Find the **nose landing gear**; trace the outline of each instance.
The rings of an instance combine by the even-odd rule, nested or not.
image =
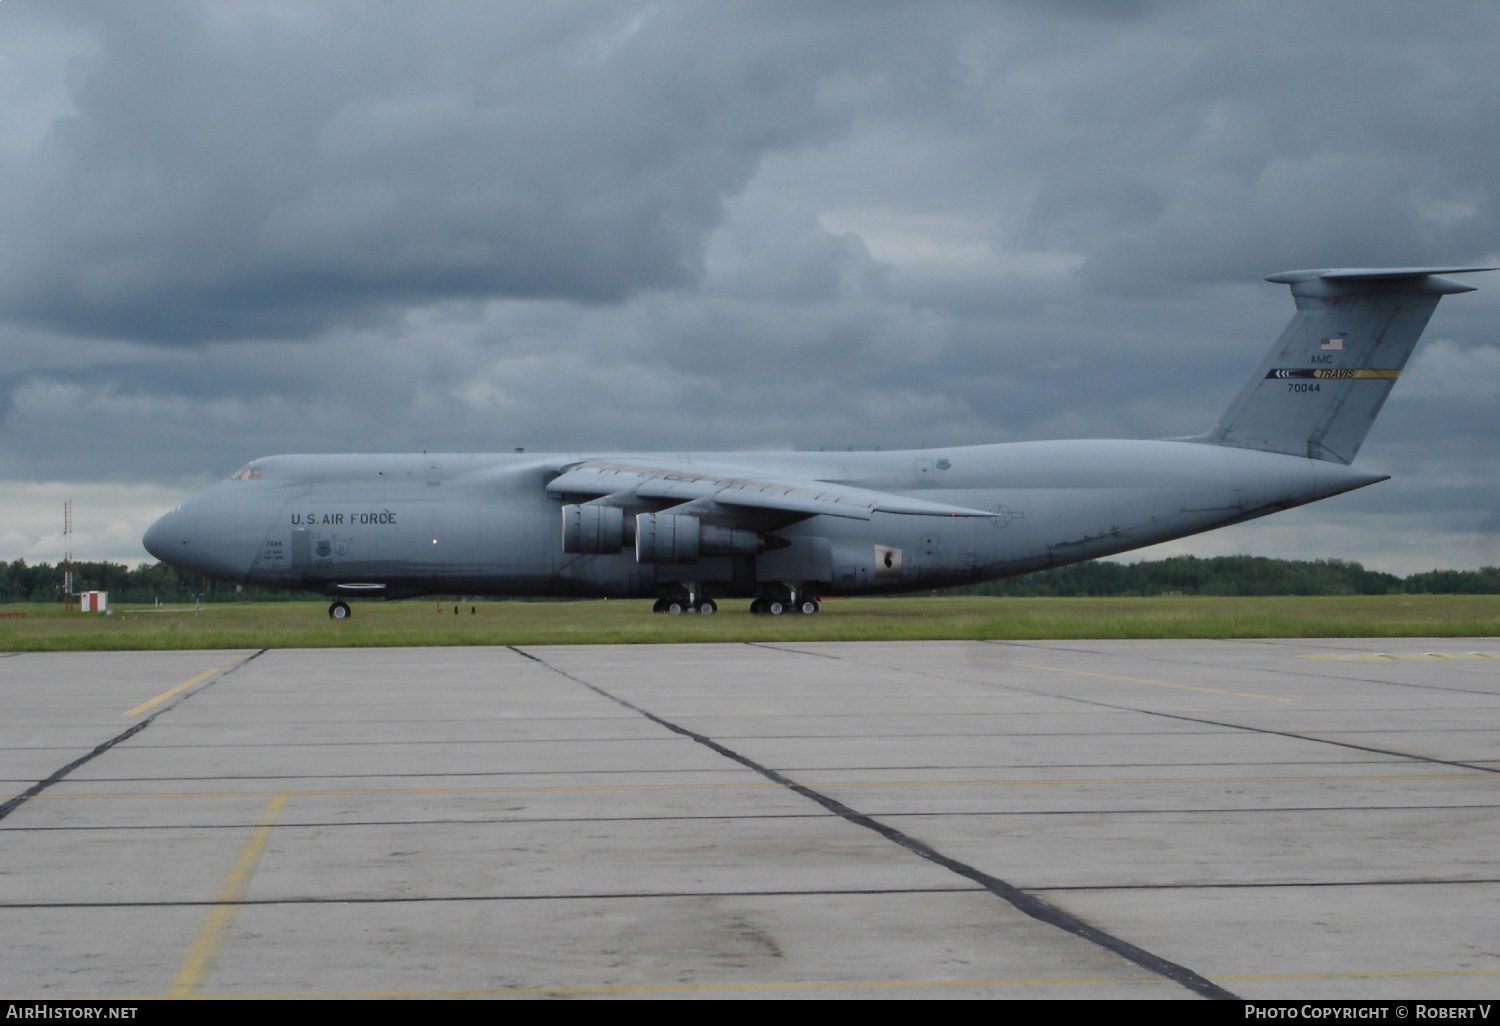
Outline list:
[[[328,614],[331,619],[338,620],[346,620],[353,614],[348,604],[341,600],[335,600],[329,607]]]

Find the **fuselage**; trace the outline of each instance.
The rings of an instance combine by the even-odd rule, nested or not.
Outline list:
[[[1383,480],[1383,475],[1324,460],[1190,441],[1036,441],[910,451],[787,453],[691,453],[641,457],[725,472],[786,475],[990,511],[990,517],[911,516],[876,512],[868,520],[816,515],[774,530],[774,545],[755,555],[707,556],[685,565],[640,563],[631,549],[604,554],[565,553],[560,528],[563,499],[548,493],[548,483],[569,467],[603,454],[288,455],[263,458],[164,515],[145,535],[150,553],[183,570],[238,584],[346,595],[653,596],[681,583],[722,595],[753,595],[770,584],[785,583],[823,594],[898,592],[978,582],[1118,553],[1283,510]]]
[[[979,582],[1119,553],[1288,509],[1383,480],[1384,476],[1350,466],[1441,297],[1474,290],[1443,275],[1483,270],[1472,266],[1300,270],[1270,276],[1291,287],[1297,313],[1213,429],[1195,439],[1047,441],[888,452],[608,454],[301,455],[262,458],[164,516],[145,535],[147,550],[178,568],[237,583],[345,595],[398,596],[431,593],[660,597],[659,610],[714,610],[714,596],[756,596],[751,611],[817,610],[816,595],[909,591]],[[348,615],[347,604],[336,600],[329,615]]]

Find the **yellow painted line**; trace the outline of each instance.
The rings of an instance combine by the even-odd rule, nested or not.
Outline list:
[[[1296,703],[1295,699],[1251,693],[1247,693],[1148,679],[1114,675],[1088,671],[980,657],[981,661],[1046,671],[1177,689],[1285,703]]]
[[[166,995],[170,998],[198,997],[224,948],[239,914],[240,909],[275,822],[287,800],[287,794],[276,794],[268,801],[259,824],[246,842],[219,891],[216,905],[210,909],[196,938]]]
[[[1299,655],[1301,659],[1333,661],[1399,661],[1422,660],[1493,660],[1500,657],[1491,653],[1474,651],[1446,653],[1436,652],[1416,653],[1309,654]]]
[[[572,986],[333,992],[241,993],[216,994],[210,997],[230,999],[326,999],[512,996],[525,997],[555,995],[614,995],[660,993],[790,991],[864,989],[953,988],[1036,986],[1065,986],[1127,984],[1164,984],[1166,980],[1160,977],[1099,977],[1039,978],[952,980],[810,981],[724,983]]]
[[[167,700],[229,666],[244,657],[237,655],[229,660],[204,672],[137,706],[123,713],[124,716],[132,716],[143,712]]]
[[[225,993],[200,996],[209,999],[341,999],[536,996],[716,992],[799,991],[875,989],[959,988],[1039,986],[1095,986],[1115,984],[1160,985],[1167,983],[1162,977],[1090,977],[917,980],[744,982],[576,986],[540,986],[505,988],[475,988],[308,992]],[[1500,975],[1500,969],[1440,969],[1430,970],[1212,975],[1213,980],[1224,983],[1268,981],[1406,978],[1479,977]],[[142,998],[112,996],[87,1000],[136,1000]]]
[[[1234,975],[1215,975],[1212,979],[1225,982],[1292,980],[1317,980],[1383,978],[1420,978],[1470,976],[1500,976],[1500,969],[1441,969],[1436,970],[1376,971]]]
[[[684,791],[783,788],[781,784],[769,782],[733,783],[610,785],[558,785],[433,788],[319,789],[266,791],[39,794],[32,801],[222,798],[260,798],[282,795],[302,797],[339,796],[467,795],[530,793],[603,793],[637,791]],[[1256,776],[1132,778],[1068,778],[1034,779],[808,781],[801,784],[810,788],[930,788],[1208,784],[1413,781],[1418,782],[1480,779],[1500,782],[1500,775],[1482,773],[1413,773],[1377,775]]]

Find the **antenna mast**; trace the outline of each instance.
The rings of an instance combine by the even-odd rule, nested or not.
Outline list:
[[[64,538],[65,552],[63,565],[64,577],[63,587],[65,610],[70,612],[73,608],[73,572],[71,547],[72,529],[72,500],[66,500],[64,504]]]

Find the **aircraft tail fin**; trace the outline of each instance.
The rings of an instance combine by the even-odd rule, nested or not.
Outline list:
[[[1274,274],[1266,280],[1290,285],[1298,310],[1263,363],[1211,432],[1197,440],[1209,443],[1283,453],[1348,464],[1352,462],[1442,295],[1474,291],[1474,287],[1440,275],[1495,270],[1487,267],[1420,267],[1414,268],[1302,270]]]

